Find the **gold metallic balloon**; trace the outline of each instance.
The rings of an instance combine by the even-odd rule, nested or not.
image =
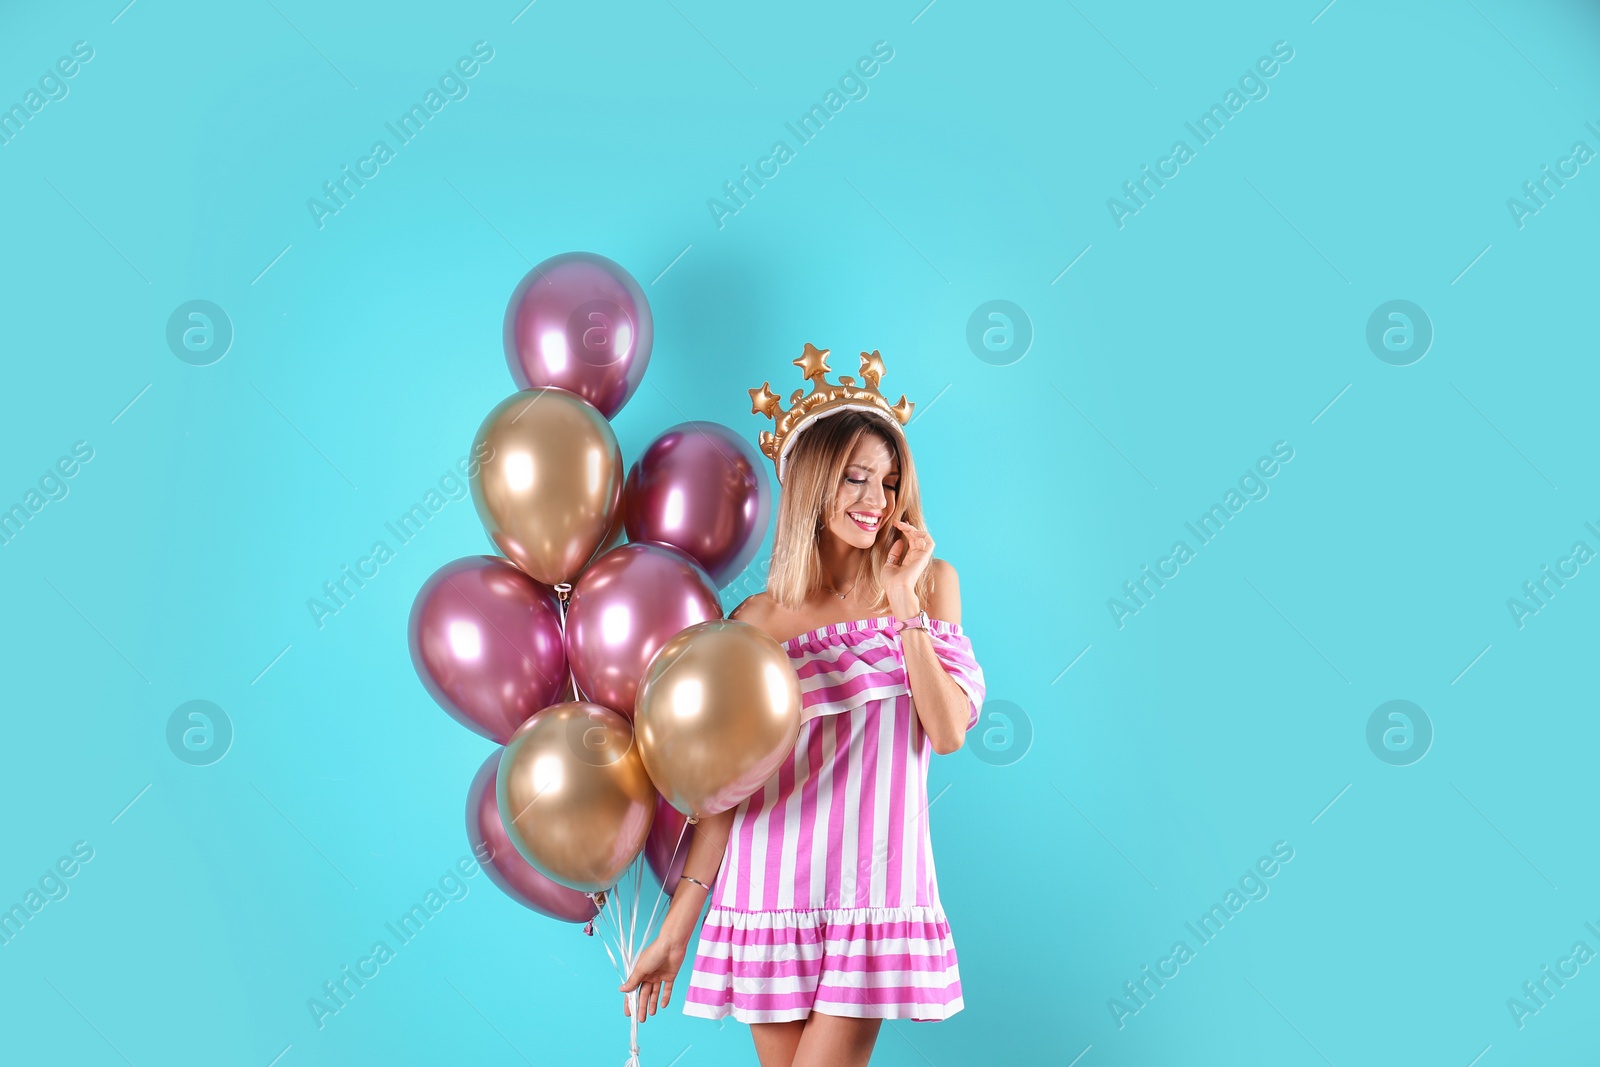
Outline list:
[[[517,730],[502,752],[497,778],[497,803],[509,837],[526,860],[547,877],[582,892],[596,892],[613,887],[648,839],[657,794],[641,762],[631,726],[624,717],[601,705],[576,701],[553,705],[538,712]]]
[[[608,535],[618,506],[625,473],[620,449],[612,427],[595,408],[576,394],[552,387],[517,392],[497,405],[483,422],[474,441],[474,454],[484,456],[471,483],[477,511],[492,541],[507,558],[536,580],[550,586],[574,579]]]
[[[761,788],[789,755],[798,737],[802,706],[800,682],[786,651],[777,641],[753,625],[735,620],[711,620],[683,628],[654,655],[640,684],[633,723],[643,764],[662,795],[679,811],[698,818],[730,809]]]

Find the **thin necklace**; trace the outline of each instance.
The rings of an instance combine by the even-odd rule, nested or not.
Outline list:
[[[842,600],[847,599],[848,593],[853,593],[855,586],[859,584],[860,579],[859,575],[847,593],[840,593],[833,589],[831,585],[827,587],[829,591]]]

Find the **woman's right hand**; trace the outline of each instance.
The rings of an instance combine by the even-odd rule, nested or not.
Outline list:
[[[687,942],[669,934],[660,935],[642,950],[628,978],[618,989],[624,993],[624,1015],[630,1014],[627,994],[637,989],[635,1016],[641,1022],[656,1013],[658,994],[660,1007],[666,1007],[670,1001],[672,985],[686,955]]]

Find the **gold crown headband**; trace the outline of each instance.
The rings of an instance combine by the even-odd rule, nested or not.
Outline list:
[[[818,349],[808,341],[801,356],[791,362],[802,369],[804,378],[812,383],[812,391],[807,395],[802,387],[793,391],[787,411],[782,408],[779,394],[770,391],[770,382],[748,390],[752,399],[752,414],[765,414],[775,422],[775,430],[762,430],[759,440],[761,451],[775,462],[780,483],[783,478],[784,461],[790,448],[802,430],[821,418],[846,410],[859,410],[880,416],[904,436],[901,429],[910,419],[914,406],[903,394],[898,404],[891,405],[877,387],[886,372],[878,350],[861,353],[860,374],[864,384],[857,386],[852,376],[841,376],[837,385],[827,383],[829,349]]]

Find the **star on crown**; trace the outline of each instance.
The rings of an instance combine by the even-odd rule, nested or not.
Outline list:
[[[898,403],[892,405],[877,389],[886,372],[878,350],[860,353],[860,374],[863,384],[857,387],[854,376],[841,376],[837,385],[827,382],[829,349],[819,349],[808,341],[800,357],[791,362],[802,370],[804,380],[812,383],[811,393],[799,388],[792,393],[787,411],[782,406],[780,394],[771,391],[770,381],[748,391],[752,399],[752,413],[764,415],[774,421],[775,430],[761,432],[759,441],[762,452],[779,465],[780,480],[782,472],[780,460],[785,442],[795,432],[831,411],[844,407],[877,411],[902,426],[909,422],[915,405],[902,395]]]

